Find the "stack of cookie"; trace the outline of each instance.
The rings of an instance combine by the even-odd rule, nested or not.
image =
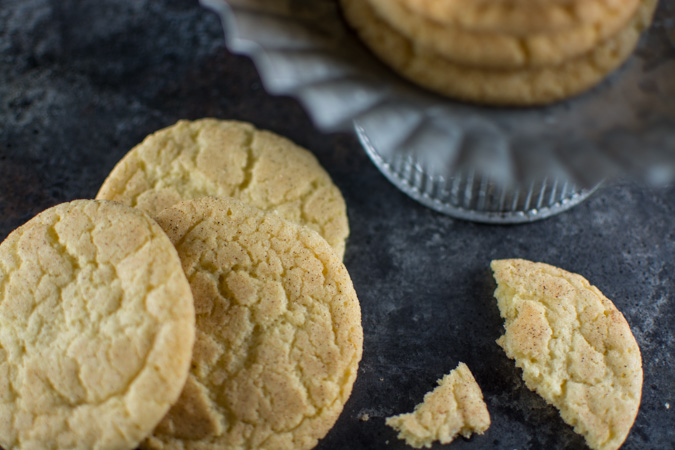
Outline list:
[[[631,55],[643,30],[650,24],[658,0],[364,0],[341,0],[346,18],[364,41],[380,58],[410,80],[439,93],[462,100],[495,105],[540,105],[564,99],[589,89],[618,67]]]
[[[0,444],[4,448],[182,448],[311,448],[332,428],[351,392],[362,353],[363,336],[359,302],[342,259],[348,228],[343,196],[311,153],[283,138],[242,123],[208,119],[192,122],[184,121],[148,137],[116,166],[94,200],[79,200],[50,208],[10,234],[0,246]]]

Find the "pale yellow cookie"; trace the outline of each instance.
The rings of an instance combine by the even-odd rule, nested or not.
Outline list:
[[[310,152],[275,134],[255,129],[252,125],[243,122],[204,119],[191,122],[183,121],[152,134],[128,153],[117,165],[102,185],[97,198],[118,201],[143,210],[155,217],[163,210],[182,200],[209,196],[237,198],[260,209],[276,211],[284,218],[308,227],[322,235],[342,258],[349,230],[344,199],[330,177]]]
[[[476,69],[452,63],[426,48],[417,46],[378,17],[368,3],[358,0],[342,0],[345,16],[368,46],[384,61],[408,79],[434,91],[458,99],[496,105],[540,105],[564,99],[580,93],[594,86],[619,66],[630,56],[638,41],[641,33],[651,21],[657,0],[642,0],[636,15],[627,26],[614,37],[606,41],[591,52],[561,65],[534,69],[510,70],[496,70]]]
[[[506,33],[520,36],[535,33],[547,33],[561,31],[582,25],[595,23],[625,7],[632,0],[400,0],[409,8],[417,13],[446,24],[464,28],[472,31]]]
[[[387,418],[386,424],[399,431],[398,438],[405,440],[407,444],[415,448],[431,447],[434,442],[439,441],[442,445],[452,442],[459,434],[468,439],[473,433],[482,434],[490,427],[490,419],[487,407],[484,402],[482,392],[469,369],[464,363],[460,363],[458,367],[438,381],[439,386],[425,395],[423,403],[417,405],[413,413],[403,414]]]
[[[179,396],[188,373],[195,330],[193,299],[174,247],[159,226],[146,214],[118,203],[82,200],[49,208],[10,234],[0,246],[0,445],[6,449],[132,449],[153,430]]]
[[[516,259],[493,261],[491,265],[498,285],[495,294],[501,314],[505,321],[505,333],[497,342],[522,370],[526,385],[560,410],[561,417],[584,437],[592,449],[617,449],[624,442],[636,417],[640,402],[643,376],[639,348],[624,317],[606,297],[583,277],[549,265]]]
[[[608,13],[599,21],[570,28],[563,31],[534,33],[522,36],[515,36],[502,33],[474,32],[455,26],[447,25],[418,14],[403,5],[405,0],[366,0],[372,5],[377,15],[417,45],[436,52],[445,59],[456,64],[486,69],[518,69],[557,65],[588,52],[604,40],[616,34],[634,15],[640,0],[625,0],[624,7]]]
[[[315,232],[231,199],[204,198],[180,203],[160,213],[156,220],[175,244],[194,294],[197,334],[190,374],[183,395],[142,447],[156,449],[253,449],[310,449],[332,428],[350,394],[362,353],[363,338],[359,304],[346,268],[324,240]]]

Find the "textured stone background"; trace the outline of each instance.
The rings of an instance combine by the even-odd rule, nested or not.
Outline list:
[[[672,356],[675,340],[675,187],[654,189],[626,182],[609,184],[575,209],[542,222],[519,226],[487,226],[454,220],[425,208],[400,193],[379,174],[351,135],[324,135],[316,131],[296,101],[266,95],[250,61],[226,52],[218,21],[213,14],[188,1],[113,0],[96,1],[0,0],[0,239],[44,208],[72,199],[93,197],[112,166],[146,135],[179,119],[209,116],[245,120],[287,136],[314,152],[346,195],[352,231],[345,260],[362,303],[366,349],[353,394],[337,424],[318,448],[405,448],[383,421],[386,416],[410,411],[441,376],[463,361],[468,364],[483,389],[493,423],[486,435],[456,442],[452,448],[540,449],[583,448],[583,440],[561,421],[556,411],[524,386],[514,365],[494,342],[503,327],[492,294],[494,284],[487,266],[492,258],[520,257],[544,261],[584,275],[613,301],[627,318],[642,350],[645,373],[642,406],[624,449],[675,449],[675,377]],[[369,422],[358,419],[364,414],[371,416]]]

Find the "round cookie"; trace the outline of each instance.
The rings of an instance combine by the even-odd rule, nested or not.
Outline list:
[[[642,0],[636,15],[627,26],[614,37],[606,41],[591,52],[561,65],[534,69],[510,70],[490,70],[471,68],[446,61],[436,53],[415,45],[378,17],[368,3],[357,0],[342,0],[345,16],[368,46],[384,61],[408,79],[436,92],[458,99],[496,105],[540,105],[564,99],[580,93],[592,87],[623,63],[631,54],[639,39],[640,33],[650,24],[657,0]]]
[[[584,437],[592,449],[617,449],[625,440],[636,417],[640,403],[643,375],[639,348],[624,317],[601,292],[582,277],[549,265],[516,259],[493,261],[491,265],[498,286],[495,292],[501,315],[505,320],[505,334],[496,341],[523,371],[523,378],[528,386],[561,411],[562,418]]]
[[[203,198],[180,203],[160,213],[156,220],[175,244],[193,292],[196,312],[197,334],[190,374],[180,399],[142,447],[151,449],[266,448],[284,448],[305,449],[313,447],[333,426],[350,394],[362,353],[363,336],[359,303],[345,267],[323,239],[313,231],[284,220],[277,215],[263,212],[230,198]]]
[[[446,25],[416,13],[405,7],[402,0],[367,0],[375,10],[378,16],[417,45],[436,52],[445,59],[456,64],[488,69],[513,69],[532,68],[551,65],[557,65],[590,51],[602,41],[615,34],[626,25],[637,9],[640,0],[625,0],[625,6],[607,14],[600,21],[582,25],[557,32],[532,33],[525,36],[515,36],[503,33],[473,32],[456,26]]]
[[[143,210],[155,217],[163,210],[182,200],[211,196],[236,198],[262,210],[274,210],[286,219],[311,228],[321,234],[342,258],[346,240],[349,233],[345,202],[339,190],[312,154],[282,137],[272,133],[255,129],[252,125],[240,122],[203,119],[195,121],[181,121],[149,136],[126,155],[116,166],[100,188],[97,198],[118,201]]]
[[[460,27],[470,31],[504,33],[519,36],[524,36],[534,33],[545,33],[556,32],[601,21],[607,16],[625,7],[629,0],[435,0],[401,0],[404,5],[416,13],[445,24]]]
[[[195,332],[193,299],[174,247],[159,226],[143,212],[115,203],[90,200],[79,200],[50,208],[11,233],[0,246],[0,445],[4,448],[48,449],[65,448],[94,449],[132,449],[153,430],[179,396],[188,372]]]

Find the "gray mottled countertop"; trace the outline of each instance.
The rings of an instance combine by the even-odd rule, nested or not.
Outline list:
[[[609,183],[584,203],[566,213],[538,223],[515,226],[489,226],[455,220],[426,209],[395,189],[372,165],[352,135],[318,133],[295,100],[266,95],[249,60],[227,53],[216,16],[189,1],[108,0],[98,1],[0,0],[0,239],[44,208],[77,198],[92,198],[114,164],[147,134],[183,118],[217,117],[243,120],[287,136],[314,152],[345,194],[352,231],[345,258],[362,305],[365,340],[364,355],[353,394],[334,429],[320,443],[318,448],[405,448],[383,421],[386,416],[410,411],[439,378],[464,360],[482,387],[493,421],[487,434],[453,443],[452,448],[536,449],[583,448],[583,440],[561,421],[556,411],[524,386],[514,365],[494,342],[503,327],[492,293],[495,287],[487,265],[494,258],[518,257],[547,262],[584,275],[613,301],[626,317],[641,347],[645,374],[642,405],[624,449],[675,449],[675,375],[672,358],[675,336],[675,188],[651,188],[628,182]]]

